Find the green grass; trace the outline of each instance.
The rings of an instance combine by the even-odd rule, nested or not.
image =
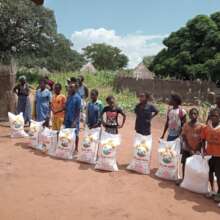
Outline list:
[[[111,95],[115,96],[116,99],[119,106],[124,109],[125,112],[133,112],[134,108],[138,101],[135,93],[128,90],[124,90],[123,92],[117,92],[113,89],[114,81],[116,76],[116,72],[106,71],[100,71],[95,74],[84,74],[85,82],[89,89],[99,89],[99,97],[105,105],[106,101],[105,100],[107,96]],[[55,73],[50,75],[50,79],[57,83],[61,83],[63,87],[63,93],[67,94],[66,93],[65,86],[67,84],[67,80],[71,77],[77,77],[81,74],[78,72],[69,72],[65,73]],[[28,82],[32,84],[36,88],[38,84],[38,80],[42,77],[34,70],[27,69],[26,72],[23,70],[18,73],[18,75],[26,75]],[[208,103],[202,103],[198,108],[200,112],[200,116],[203,123],[207,118],[208,110],[210,106]],[[167,111],[167,105],[161,102],[157,102],[156,105],[159,111],[161,116],[166,115]]]
[[[113,90],[113,86],[115,78],[115,72],[101,71],[100,72],[96,72],[98,73],[94,75],[92,74],[84,74],[85,79],[85,83],[91,91],[91,89],[98,89],[99,91],[99,99],[103,101],[104,105],[105,104],[105,100],[107,96],[111,95],[115,96],[116,99],[119,106],[123,108],[126,112],[133,111],[135,105],[137,101],[135,93],[132,93],[127,90],[119,93]],[[76,77],[80,75],[80,74],[76,72],[77,73],[73,73],[53,74],[51,77],[52,80],[56,82],[60,82],[63,86],[66,84],[66,79],[70,78],[71,77]]]

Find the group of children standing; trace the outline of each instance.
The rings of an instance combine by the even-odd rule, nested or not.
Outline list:
[[[220,202],[220,97],[216,97],[216,106],[211,107],[206,125],[199,122],[199,111],[195,108],[190,109],[189,114],[189,120],[187,123],[187,112],[181,107],[182,101],[178,95],[174,94],[170,96],[169,105],[170,107],[167,113],[167,118],[161,139],[163,139],[168,132],[167,141],[173,141],[181,137],[182,149],[181,149],[183,169],[183,177],[184,174],[186,159],[194,154],[200,153],[211,156],[209,163],[210,170],[209,175],[210,183],[212,190],[211,196],[218,202]],[[67,97],[62,94],[62,86],[58,83],[52,86],[54,94],[52,95],[52,88],[47,88],[47,81],[44,79],[40,81],[39,87],[36,92],[35,102],[36,106],[36,121],[45,121],[45,126],[49,126],[49,121],[52,110],[52,128],[59,131],[63,125],[67,128],[76,128],[76,151],[78,151],[78,147],[80,123],[80,113],[82,109],[82,100],[86,99],[89,95],[87,87],[84,84],[84,79],[81,75],[78,79],[72,78],[67,81],[67,89],[68,93]],[[118,130],[124,126],[126,120],[126,116],[122,109],[117,106],[115,98],[111,95],[106,98],[107,105],[104,107],[102,102],[98,98],[99,94],[97,89],[90,90],[90,100],[86,106],[86,124],[90,129],[103,126],[106,132],[113,134],[118,134]],[[136,116],[135,127],[135,131],[140,134],[146,136],[151,134],[151,121],[159,112],[157,108],[151,103],[151,96],[147,93],[141,93],[139,96],[139,102],[135,107],[134,111]],[[214,174],[216,175],[218,188],[217,193],[214,193]],[[26,83],[22,78],[22,86]],[[120,115],[123,120],[118,120]]]

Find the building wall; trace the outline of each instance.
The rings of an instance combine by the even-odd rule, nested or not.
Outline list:
[[[114,88],[118,91],[122,91],[127,89],[133,92],[139,93],[145,91],[151,93],[155,99],[161,100],[165,101],[170,95],[172,93],[177,93],[181,96],[184,101],[184,102],[188,102],[193,103],[199,100],[203,101],[207,101],[210,93],[217,90],[215,83],[209,82],[192,81],[170,80],[147,79],[141,79],[137,80],[133,78],[127,77],[117,77],[114,84]]]
[[[8,113],[9,111],[14,112],[15,110],[15,96],[12,91],[15,85],[16,75],[16,71],[15,64],[10,64],[12,65],[0,65],[0,108],[0,120],[7,120],[8,118]]]

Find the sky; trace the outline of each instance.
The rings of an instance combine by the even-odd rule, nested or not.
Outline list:
[[[120,48],[129,58],[129,67],[134,67],[141,62],[144,56],[154,55],[158,53],[164,46],[162,42],[164,38],[174,31],[185,25],[188,20],[199,14],[204,14],[209,15],[214,12],[220,11],[220,0],[45,0],[45,6],[54,10],[57,22],[59,32],[62,33],[73,42],[74,48],[81,53],[81,49],[93,43],[106,43]]]

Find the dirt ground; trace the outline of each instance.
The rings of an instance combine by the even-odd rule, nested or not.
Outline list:
[[[120,171],[116,173],[112,173],[95,171],[92,166],[78,163],[73,161],[65,161],[54,159],[27,148],[27,141],[23,139],[11,140],[9,137],[9,129],[4,127],[0,127],[0,220],[70,220],[75,219],[84,220],[89,220],[93,219],[100,220],[110,219],[119,220],[127,219],[136,220],[158,219],[169,220],[176,219],[180,220],[184,219],[215,220],[220,219],[220,210],[214,202],[199,195],[186,191],[178,187],[173,183],[157,179],[154,175],[157,165],[157,141],[161,134],[163,125],[163,120],[158,118],[153,122],[154,149],[151,166],[152,170],[150,177],[129,172],[125,169],[131,158],[132,154],[133,120],[130,116],[125,127],[121,132],[123,138],[123,142],[118,153],[118,160]]]

